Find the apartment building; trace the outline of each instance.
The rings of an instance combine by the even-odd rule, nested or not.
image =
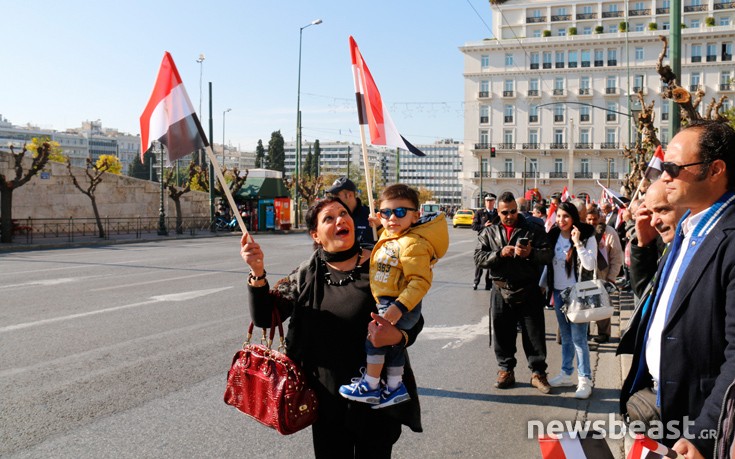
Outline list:
[[[463,45],[465,92],[465,144],[462,180],[464,205],[480,206],[481,194],[510,191],[519,196],[528,188],[537,187],[544,197],[567,187],[575,194],[587,193],[594,197],[601,193],[597,180],[617,190],[630,165],[623,155],[623,147],[634,143],[637,136],[634,119],[640,111],[636,94],[640,89],[647,103],[655,101],[655,116],[660,138],[665,145],[671,137],[668,119],[672,104],[660,98],[661,84],[655,65],[663,46],[659,35],[668,36],[670,27],[670,4],[669,0],[611,1],[507,0],[492,5],[492,38]],[[681,84],[692,91],[704,88],[707,101],[724,95],[734,97],[732,50],[735,33],[735,2],[723,0],[682,0]]]
[[[462,186],[458,178],[462,170],[461,143],[452,139],[444,139],[431,144],[416,145],[417,148],[427,155],[423,157],[416,156],[409,152],[401,151],[399,164],[400,174],[400,182],[416,188],[425,188],[433,194],[433,200],[442,205],[462,207]]]

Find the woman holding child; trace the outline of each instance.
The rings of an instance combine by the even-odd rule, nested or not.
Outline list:
[[[395,345],[405,347],[413,343],[424,324],[422,316],[411,329],[401,331],[377,314],[376,302],[371,293],[369,279],[370,251],[362,249],[356,242],[354,223],[345,205],[337,198],[329,197],[311,207],[305,217],[307,228],[316,248],[315,252],[290,275],[278,281],[271,290],[266,276],[264,254],[257,243],[243,238],[241,254],[251,270],[248,282],[250,312],[256,327],[270,327],[272,307],[277,307],[283,319],[290,318],[287,336],[288,355],[302,366],[318,396],[320,417],[312,427],[313,444],[316,457],[388,458],[401,433],[401,424],[406,425],[416,432],[421,432],[420,409],[415,381],[408,360],[405,366],[403,381],[411,398],[406,402],[378,410],[371,409],[371,405],[349,400],[340,395],[339,388],[357,374],[366,361],[365,336],[376,347]]]

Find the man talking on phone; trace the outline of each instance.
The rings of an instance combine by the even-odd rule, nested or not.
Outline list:
[[[507,389],[515,384],[517,325],[521,327],[522,341],[529,368],[532,373],[531,384],[544,394],[548,394],[551,390],[546,375],[546,346],[545,342],[544,299],[538,284],[543,266],[550,262],[553,254],[546,241],[546,236],[542,229],[527,221],[523,215],[519,214],[514,195],[507,191],[499,197],[497,207],[498,214],[493,224],[480,234],[474,256],[476,265],[490,270],[492,285],[490,307],[492,341],[499,369],[495,387],[499,389]]]

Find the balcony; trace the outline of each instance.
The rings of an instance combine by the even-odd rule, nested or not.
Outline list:
[[[616,121],[616,114],[612,113],[607,113],[606,116],[606,121],[610,122],[612,121]]]
[[[513,171],[498,171],[497,174],[498,178],[514,178],[515,176],[515,172]]]
[[[721,57],[721,60],[724,61],[731,61],[732,59],[732,54],[724,53],[723,53]]]
[[[567,173],[565,172],[558,172],[554,171],[556,172],[550,172],[549,174],[549,178],[554,179],[566,179],[567,177]]]
[[[540,149],[540,144],[538,143],[524,143],[523,142],[522,147],[524,150],[535,150]]]
[[[589,179],[593,178],[593,174],[590,172],[575,172],[574,174],[574,178],[577,179]]]
[[[487,116],[480,116],[480,124],[485,124],[489,123],[489,117]]]
[[[538,97],[539,95],[539,90],[537,89],[529,89],[527,94],[529,98],[530,97]]]
[[[540,175],[539,172],[528,171],[524,171],[522,174],[522,177],[525,178],[539,178]]]
[[[602,143],[600,147],[602,149],[618,149],[619,147],[617,143]]]
[[[512,123],[513,121],[513,116],[504,116],[504,122],[507,123]]]
[[[595,19],[597,17],[596,13],[578,13],[576,16],[577,20],[591,19]]]
[[[656,8],[656,14],[669,14],[670,12],[670,8],[668,7],[664,7],[666,8]]]
[[[600,175],[600,179],[618,179],[619,177],[619,173],[617,172],[610,172],[608,175],[608,172],[601,172]]]
[[[684,12],[706,12],[707,10],[707,5],[686,5],[688,6],[684,6]]]
[[[593,149],[593,144],[591,143],[575,143],[575,148],[578,149]]]
[[[554,122],[563,122],[564,120],[564,115],[554,115]]]
[[[515,143],[499,143],[501,144],[497,144],[497,148],[502,149],[507,149],[511,150],[515,149]]]
[[[489,91],[481,91],[478,93],[478,97],[481,98],[489,98],[490,96],[490,95]]]
[[[554,89],[553,90],[553,95],[556,96],[563,96],[564,94],[564,89],[556,88]]]
[[[527,24],[536,23],[546,22],[546,17],[544,16],[539,16],[537,17],[528,17],[526,18],[526,22]]]
[[[689,86],[689,91],[691,92],[695,92],[699,89],[700,85],[697,84],[693,84]]]
[[[650,9],[636,9],[632,10],[629,10],[629,16],[633,17],[634,16],[646,16],[650,14]]]
[[[490,171],[486,171],[488,170],[484,171],[483,170],[482,177],[485,178],[490,178],[491,176],[491,175]],[[480,178],[480,172],[478,171],[474,171],[474,175],[473,173],[474,178]]]
[[[535,123],[539,122],[539,116],[537,115],[529,115],[529,123]]]
[[[715,55],[707,55],[706,57],[706,61],[709,62],[716,62],[717,58],[717,56]]]
[[[717,10],[735,8],[735,2],[722,2],[720,3],[715,3],[714,5],[714,9]]]
[[[692,56],[691,58],[691,62],[693,63],[697,63],[702,61],[702,57],[700,56]]]
[[[554,149],[558,150],[562,149],[566,149],[568,148],[568,144],[566,143],[551,143],[550,145],[550,149]]]
[[[588,114],[581,114],[580,117],[580,121],[583,122],[589,122],[590,120],[590,115]]]
[[[552,66],[551,62],[544,62],[543,65],[543,69],[551,69],[552,67]]]
[[[625,16],[623,11],[609,11],[607,12],[602,12],[602,18],[612,18],[621,17]]]
[[[490,148],[490,144],[488,143],[477,143],[476,142],[474,150],[487,150]]]
[[[576,61],[571,61],[568,63],[568,67],[571,68],[577,68],[578,64]]]
[[[611,67],[613,66],[617,66],[617,60],[615,59],[608,59],[607,64],[607,65]]]
[[[604,61],[602,60],[595,60],[594,62],[594,66],[597,67],[602,67],[604,65]]]
[[[633,93],[636,94],[642,91],[643,91],[643,87],[639,86],[634,86],[633,89]]]
[[[555,64],[555,68],[560,69],[565,67],[565,63],[563,62],[556,62]]]
[[[503,93],[503,97],[514,97],[514,91],[512,90],[504,90]]]
[[[581,62],[581,66],[582,68],[586,68],[590,67],[590,61],[583,61]]]
[[[719,85],[720,91],[732,91],[732,84],[728,83],[722,83]]]
[[[572,15],[553,15],[552,14],[551,19],[552,22],[567,21],[571,20]]]
[[[606,94],[609,95],[613,95],[617,94],[617,87],[607,87],[606,90]]]
[[[530,69],[534,70],[539,69],[539,63],[531,63],[530,65]]]

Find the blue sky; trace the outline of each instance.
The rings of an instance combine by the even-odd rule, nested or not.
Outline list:
[[[199,108],[200,52],[207,56],[203,64],[203,123],[208,133],[208,81],[213,83],[214,142],[222,143],[222,113],[227,107],[225,138],[228,143],[250,151],[261,138],[266,145],[272,131],[280,130],[287,141],[295,139],[299,28],[318,18],[324,23],[303,30],[301,86],[301,104],[304,141],[335,140],[359,142],[348,41],[353,35],[374,77],[398,130],[415,145],[446,138],[463,139],[463,57],[458,47],[492,36],[484,23],[491,24],[488,0],[374,0],[370,1],[328,0],[153,1],[131,0],[121,2],[66,0],[0,0],[4,38],[0,51],[0,114],[16,125],[32,124],[58,130],[81,126],[82,121],[100,119],[104,126],[139,134],[139,116],[149,98],[164,51],[171,51],[195,109]]]

